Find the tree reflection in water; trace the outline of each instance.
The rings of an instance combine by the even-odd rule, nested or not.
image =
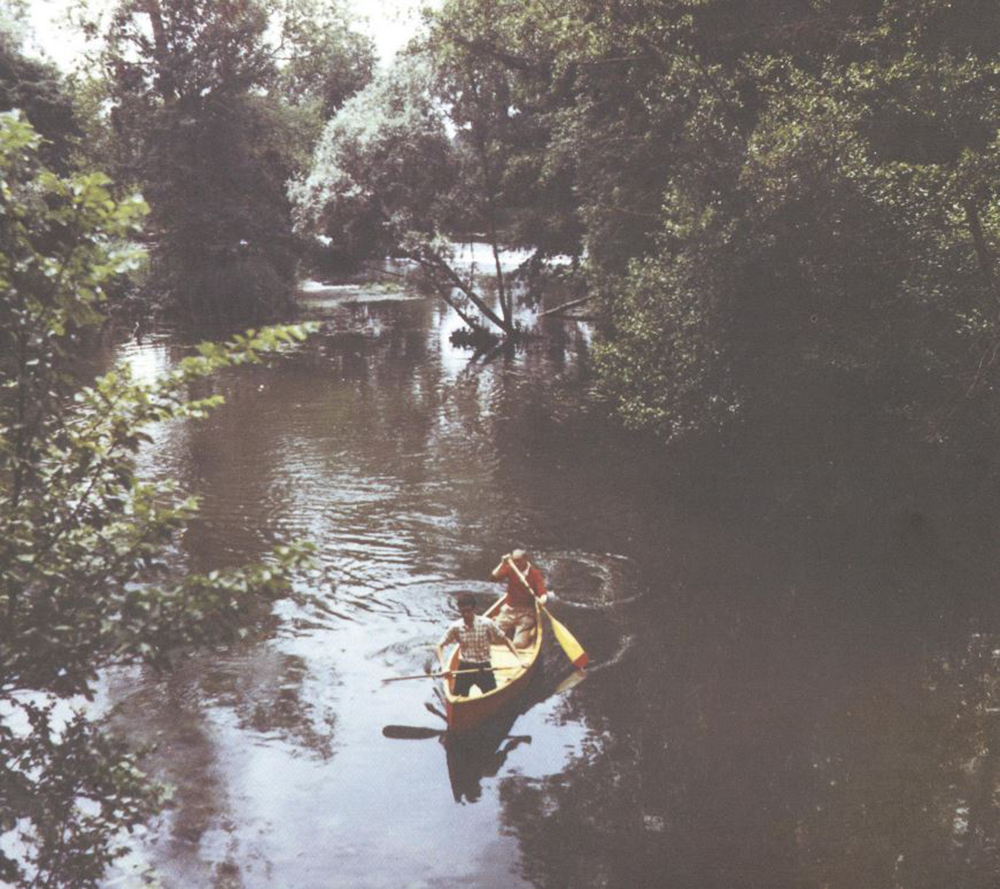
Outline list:
[[[1000,636],[973,635],[966,652],[923,658],[924,673],[913,672],[910,683],[872,671],[842,686],[808,674],[798,687],[736,675],[707,683],[683,677],[653,684],[640,677],[631,695],[611,675],[598,673],[589,680],[586,718],[592,730],[584,748],[560,774],[535,779],[511,774],[499,783],[506,827],[520,842],[522,876],[535,887],[630,887],[697,886],[701,889],[835,887],[880,887],[993,889],[1000,871],[1000,851],[995,841],[1000,829]],[[682,676],[677,663],[665,666],[664,675]],[[582,701],[570,696],[565,706],[578,711]],[[645,707],[645,720],[633,715]]]
[[[175,880],[168,885],[209,885],[213,867],[239,872],[240,865],[227,848],[222,861],[214,861],[205,846],[215,836],[229,836],[238,833],[237,803],[240,791],[224,737],[238,749],[247,749],[244,738],[251,737],[271,751],[278,742],[321,763],[334,757],[337,722],[332,705],[338,685],[334,674],[319,675],[300,657],[255,643],[193,656],[183,666],[156,682],[148,675],[134,692],[135,675],[123,672],[112,690],[119,702],[113,713],[113,725],[127,733],[134,744],[148,747],[145,765],[153,778],[171,788],[172,796],[152,842],[146,845],[143,855]]]

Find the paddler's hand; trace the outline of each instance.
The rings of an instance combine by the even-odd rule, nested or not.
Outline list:
[[[540,605],[545,605],[548,600],[548,594],[544,594],[537,598],[539,599],[538,600]]]

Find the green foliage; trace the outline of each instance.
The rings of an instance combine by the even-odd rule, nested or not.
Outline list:
[[[190,399],[191,384],[224,367],[259,360],[265,354],[287,348],[307,336],[307,326],[251,331],[221,345],[205,344],[157,383],[139,383],[119,367],[81,388],[70,371],[86,333],[102,322],[103,284],[135,263],[135,251],[127,247],[146,211],[141,200],[114,201],[106,178],[98,174],[60,178],[38,164],[39,136],[20,116],[0,114],[0,203],[0,360],[4,382],[0,395],[0,561],[5,567],[0,586],[4,632],[0,638],[0,748],[3,830],[17,829],[27,850],[20,863],[0,853],[0,875],[14,883],[96,885],[123,829],[140,822],[157,802],[157,792],[144,784],[125,752],[81,716],[55,719],[54,703],[77,695],[90,699],[99,671],[113,664],[144,662],[163,667],[189,645],[238,638],[247,609],[257,598],[279,596],[287,587],[288,575],[309,559],[306,545],[279,546],[264,564],[171,580],[162,558],[197,507],[171,487],[145,484],[134,473],[134,456],[148,441],[150,424],[199,417],[222,401],[219,395]]]
[[[235,319],[258,321],[289,311],[300,245],[294,240],[286,183],[312,149],[323,110],[335,108],[370,77],[373,57],[369,43],[352,31],[337,4],[322,11],[310,0],[288,0],[276,6],[253,0],[161,0],[155,3],[121,0],[108,27],[103,59],[119,180],[139,185],[152,208],[148,232],[153,266],[147,295],[182,317],[223,323]],[[271,39],[276,29],[280,45]]]
[[[5,756],[0,768],[0,832],[12,832],[24,852],[19,862],[0,853],[0,878],[8,885],[31,886],[65,885],[99,887],[108,866],[126,851],[123,840],[112,832],[134,829],[155,813],[164,800],[161,790],[149,786],[133,755],[122,742],[106,736],[79,712],[67,720],[56,715],[54,704],[37,704],[21,699],[16,706],[25,723],[22,731],[0,726],[0,746]]]
[[[464,166],[460,180],[465,195],[453,224],[458,230],[487,233],[505,246],[535,249],[541,255],[579,252],[582,230],[573,191],[573,157],[556,149],[561,95],[558,83],[553,84],[557,17],[529,2],[464,3],[446,2],[432,15],[424,49],[435,60],[438,93],[452,123]]]
[[[104,65],[113,103],[111,121],[123,147],[121,179],[139,184],[152,208],[149,232],[152,242],[154,296],[167,307],[185,317],[221,321],[237,318],[260,319],[289,308],[294,262],[283,182],[288,169],[266,153],[268,122],[253,94],[275,77],[274,63],[263,39],[268,21],[263,9],[255,2],[212,4],[167,0],[154,4],[124,2],[117,7],[107,36]],[[247,292],[241,285],[262,264],[269,291],[261,305],[259,287]],[[232,283],[219,289],[211,285],[222,281]]]
[[[442,298],[453,307],[473,331],[482,327],[475,311],[509,335],[514,333],[509,301],[504,298],[499,270],[501,318],[477,291],[475,282],[462,279],[452,267],[448,229],[469,201],[468,191],[462,187],[460,154],[449,136],[443,109],[433,92],[434,74],[425,57],[415,55],[399,60],[347,103],[328,124],[317,147],[309,175],[291,188],[299,228],[304,234],[327,239],[336,253],[350,261],[384,255],[402,256],[417,263]]]
[[[612,402],[626,426],[633,429],[653,429],[668,438],[680,438],[692,432],[721,427],[740,407],[740,393],[734,386],[726,355],[718,348],[718,335],[727,322],[718,302],[723,283],[694,255],[666,263],[653,258],[641,262],[637,260],[626,279],[612,278],[608,286],[613,287],[613,322],[618,336],[613,346],[606,343],[597,346],[596,361],[599,371],[597,395]]]
[[[494,169],[502,169],[495,192],[501,218],[545,217],[550,197],[536,187],[522,208],[503,182],[519,168],[550,169],[570,178],[571,216],[580,222],[592,288],[601,295],[607,321],[598,358],[598,387],[631,426],[652,429],[668,440],[738,418],[833,398],[874,413],[906,416],[935,436],[945,423],[982,418],[995,384],[1000,324],[997,259],[1000,248],[1000,98],[996,77],[998,11],[976,0],[860,0],[790,3],[714,0],[596,4],[587,0],[481,0],[443,5],[433,21],[431,48],[449,77],[444,91],[470,134],[483,133]]]
[[[0,112],[20,109],[45,141],[40,149],[43,160],[51,168],[65,173],[71,149],[81,131],[69,92],[62,82],[55,67],[27,57],[21,51],[17,37],[0,23]]]
[[[408,244],[438,237],[442,218],[447,215],[457,172],[454,153],[445,128],[444,116],[433,98],[431,72],[417,60],[407,58],[376,78],[365,90],[354,96],[328,124],[317,147],[309,176],[292,188],[297,218],[303,231],[328,237],[347,255],[376,256],[398,251]]]
[[[278,49],[279,65],[275,93],[295,106],[315,104],[320,119],[325,122],[336,113],[350,97],[365,87],[372,79],[375,69],[375,56],[371,39],[354,30],[348,12],[340,4],[320,3],[315,0],[286,0],[278,5],[281,24],[281,36]]]

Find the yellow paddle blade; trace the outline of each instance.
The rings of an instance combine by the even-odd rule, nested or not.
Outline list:
[[[557,641],[571,662],[579,669],[585,668],[589,660],[587,653],[567,628],[553,617],[546,608],[541,608],[550,622]]]

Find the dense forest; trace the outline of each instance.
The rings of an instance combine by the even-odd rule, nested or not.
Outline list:
[[[190,399],[192,380],[287,347],[309,333],[303,326],[260,329],[202,350],[160,384],[140,384],[119,371],[89,383],[75,373],[79,355],[112,318],[147,327],[164,320],[201,331],[292,320],[296,282],[388,256],[405,259],[474,332],[517,342],[517,300],[554,288],[588,302],[598,319],[593,395],[621,424],[668,447],[765,418],[791,424],[821,403],[843,422],[889,421],[904,436],[944,447],[969,440],[991,453],[1000,430],[995,391],[1000,378],[1000,5],[980,0],[447,0],[425,14],[424,26],[394,62],[378,65],[373,45],[339,3],[316,0],[119,0],[105,17],[77,11],[92,48],[86,65],[71,76],[27,51],[26,4],[6,2],[0,34],[0,240],[0,563],[5,567],[0,593],[0,701],[31,727],[25,734],[0,723],[0,833],[18,827],[28,852],[18,861],[0,850],[0,880],[56,886],[66,871],[94,886],[116,853],[120,829],[139,823],[161,802],[127,751],[83,718],[58,727],[55,702],[92,692],[100,668],[137,659],[168,666],[173,651],[240,632],[250,592],[273,597],[308,560],[305,548],[289,543],[268,564],[160,583],[160,552],[195,512],[180,493],[169,507],[134,475],[133,459],[149,422],[202,414],[218,399]],[[472,237],[490,245],[496,263],[492,282],[471,280],[455,270],[453,244]],[[516,247],[533,255],[515,277],[501,271],[501,253]]]
[[[798,2],[744,3],[458,3],[447,5],[435,23],[427,49],[442,67],[459,128],[480,150],[483,199],[501,207],[505,240],[550,251],[580,251],[586,258],[586,287],[600,297],[606,317],[599,386],[631,426],[652,428],[668,439],[781,406],[811,393],[848,393],[857,406],[914,420],[927,436],[948,435],[953,424],[991,415],[997,336],[997,153],[996,8],[988,3],[890,2]]]
[[[306,182],[292,191],[307,227],[349,248],[352,238],[410,255],[434,270],[444,267],[435,239],[460,229],[481,232],[496,244],[533,249],[540,260],[562,253],[582,257],[579,286],[600,301],[603,318],[598,388],[628,424],[672,440],[823,393],[856,396],[859,409],[907,418],[931,439],[952,434],[957,425],[990,419],[997,338],[997,95],[995,39],[1000,14],[991,4],[918,2],[782,2],[747,4],[721,1],[702,3],[483,2],[443,4],[425,37],[402,63],[354,99],[327,125]]]

